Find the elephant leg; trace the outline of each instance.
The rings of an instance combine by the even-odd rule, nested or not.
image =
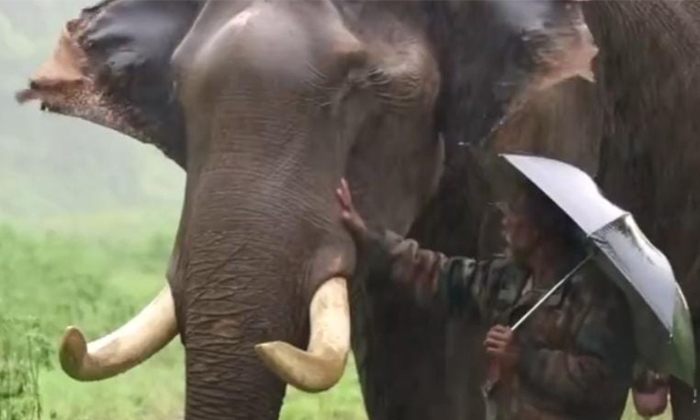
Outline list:
[[[673,419],[678,420],[691,420],[696,418],[700,412],[695,390],[686,384],[674,378],[671,378],[671,400]]]

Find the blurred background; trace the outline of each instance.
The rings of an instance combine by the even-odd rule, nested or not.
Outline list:
[[[97,383],[78,383],[68,378],[58,367],[56,349],[65,326],[78,325],[93,339],[123,324],[140,310],[163,286],[165,266],[176,229],[183,195],[184,173],[156,149],[91,123],[41,112],[36,104],[16,105],[14,93],[26,86],[28,76],[51,54],[63,24],[97,0],[0,0],[0,420],[58,419],[63,420],[174,420],[182,417],[184,382],[183,352],[178,340],[141,366],[117,378]],[[284,406],[282,420],[320,419],[366,420],[352,360],[340,385],[325,393],[310,396],[290,389]],[[636,419],[633,411],[628,409],[624,419]]]

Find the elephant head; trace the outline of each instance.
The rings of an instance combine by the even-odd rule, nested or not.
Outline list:
[[[89,345],[77,329],[67,330],[61,352],[62,366],[71,376],[83,380],[102,379],[124,371],[155,353],[178,333],[187,351],[187,419],[277,418],[286,382],[306,391],[328,390],[340,378],[349,351],[351,317],[355,348],[369,412],[373,417],[434,418],[449,412],[440,396],[446,391],[432,373],[417,387],[387,393],[384,384],[429,369],[442,359],[439,352],[411,357],[398,336],[410,337],[419,330],[431,337],[430,325],[418,322],[410,326],[387,318],[385,307],[403,303],[354,281],[349,294],[347,280],[356,270],[355,246],[340,223],[333,192],[342,176],[348,177],[360,209],[369,221],[405,234],[434,195],[446,161],[445,146],[484,140],[539,92],[577,75],[590,78],[590,61],[596,51],[576,1],[456,2],[293,1],[289,2],[110,0],[88,9],[66,27],[54,56],[33,76],[29,89],[18,94],[20,100],[39,99],[46,109],[111,127],[158,147],[187,171],[185,203],[168,273],[168,287],[138,317],[112,334]],[[403,361],[404,373],[381,365],[391,353]]]

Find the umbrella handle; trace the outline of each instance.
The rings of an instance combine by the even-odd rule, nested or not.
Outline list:
[[[525,321],[540,307],[544,304],[545,301],[571,278],[581,268],[589,261],[594,257],[592,253],[585,258],[580,262],[553,287],[526,313],[511,327],[511,331],[516,331],[520,326]]]

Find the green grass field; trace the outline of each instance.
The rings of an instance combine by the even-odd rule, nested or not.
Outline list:
[[[180,418],[183,401],[183,356],[180,344],[176,341],[142,366],[117,378],[97,383],[79,383],[71,380],[57,367],[55,348],[63,330],[69,324],[79,325],[92,338],[120,325],[148,302],[163,285],[162,271],[169,253],[174,219],[160,218],[161,226],[141,223],[139,218],[122,214],[118,216],[83,217],[79,221],[51,220],[41,227],[0,227],[0,324],[5,323],[1,329],[0,352],[11,352],[13,347],[24,342],[28,326],[34,318],[38,340],[35,357],[51,363],[38,369],[38,396],[42,409],[42,418],[62,420],[172,420]],[[366,419],[354,366],[351,362],[341,383],[329,392],[311,395],[289,389],[281,417],[286,420],[327,419],[357,420]],[[8,414],[7,406],[20,404],[20,399],[14,397],[0,400],[0,420],[25,420],[29,417]],[[637,419],[628,411],[625,420]],[[0,356],[0,379],[3,375],[3,364]],[[19,353],[13,363],[26,356]],[[4,392],[0,381],[0,399]]]

